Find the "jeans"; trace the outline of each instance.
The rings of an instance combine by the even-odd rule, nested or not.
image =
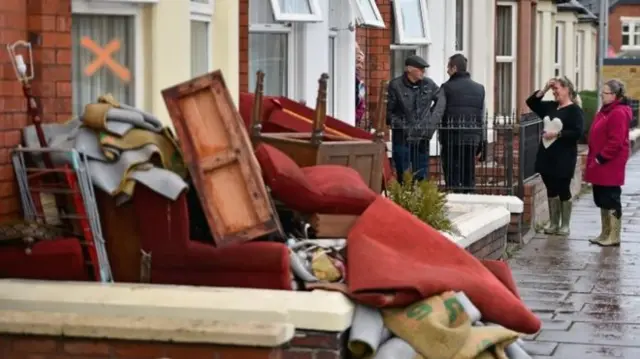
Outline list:
[[[402,141],[396,141],[392,142],[392,157],[395,167],[397,178],[400,183],[403,183],[403,174],[409,169],[413,175],[414,180],[419,181],[428,179],[429,173],[428,164],[429,166],[429,141],[424,140],[416,143],[409,143]]]

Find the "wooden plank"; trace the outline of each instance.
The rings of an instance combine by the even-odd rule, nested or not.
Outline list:
[[[224,246],[235,243],[247,241],[278,231],[279,225],[277,217],[272,207],[261,176],[261,172],[243,122],[233,103],[220,70],[164,90],[162,94],[177,133],[184,156],[217,246]]]
[[[360,217],[355,215],[343,215],[321,214],[313,214],[308,221],[316,233],[316,237],[321,238],[346,238],[348,234],[355,222]]]

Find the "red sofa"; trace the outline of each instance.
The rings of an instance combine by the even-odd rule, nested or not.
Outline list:
[[[191,239],[189,229],[189,216],[185,192],[177,200],[172,202],[141,185],[137,185],[133,201],[137,217],[141,249],[151,254],[151,282],[158,284],[172,284],[255,288],[291,290],[291,274],[289,264],[289,251],[285,244],[273,242],[250,242],[238,245],[220,248]],[[260,257],[259,261],[251,260]]]

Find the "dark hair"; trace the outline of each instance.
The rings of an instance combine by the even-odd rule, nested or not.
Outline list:
[[[468,61],[466,57],[464,55],[460,54],[454,54],[449,58],[449,62],[448,64],[450,68],[455,67],[457,71],[466,72],[467,70],[467,65]]]
[[[611,79],[607,81],[606,81],[604,85],[608,87],[616,97],[616,99],[624,99],[626,96],[626,90],[625,85],[621,80],[615,79]]]
[[[572,102],[578,105],[579,106],[581,106],[581,100],[578,95],[576,91],[575,87],[569,78],[565,76],[561,76],[556,78],[555,81],[561,84],[561,85],[569,90],[569,96]]]

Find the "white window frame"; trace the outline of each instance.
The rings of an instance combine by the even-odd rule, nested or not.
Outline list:
[[[207,26],[207,68],[210,73],[213,69],[213,63],[212,65],[213,56],[213,50],[212,41],[213,37],[212,30],[212,20],[215,9],[215,0],[207,0],[207,3],[203,3],[195,2],[190,0],[190,26],[192,21],[204,22]],[[191,53],[190,56],[194,56]]]
[[[322,12],[318,0],[296,0],[299,1],[307,1],[309,5],[310,9],[310,14],[294,13],[288,13],[283,11],[280,6],[279,0],[270,0],[271,6],[275,20],[279,22],[322,22]]]
[[[518,44],[517,39],[518,35],[517,16],[517,3],[502,1],[498,1],[496,6],[512,7],[511,16],[512,27],[511,42],[512,53],[510,56],[500,55],[495,55],[495,63],[511,63],[512,76],[511,77],[512,81],[511,101],[513,110],[517,105],[517,64],[516,60],[517,54],[517,46]],[[496,38],[496,46],[498,42]],[[496,32],[496,37],[499,35]],[[497,17],[496,19],[496,25],[497,23]]]
[[[555,26],[554,38],[556,39],[555,43],[554,60],[554,77],[563,76],[564,45],[565,27],[563,22],[557,22]],[[555,59],[555,51],[558,55],[559,58]]]
[[[294,25],[287,23],[271,23],[251,24],[250,13],[249,16],[249,35],[252,33],[262,33],[283,34],[287,36],[287,87],[283,96],[291,98],[295,98],[296,93],[295,84],[296,71],[295,60],[296,49],[294,31]],[[250,60],[250,49],[249,51],[249,62]],[[254,0],[257,1],[267,1],[265,0]],[[253,89],[249,89],[249,91],[253,91]],[[250,3],[252,0],[249,0],[249,5]]]
[[[418,1],[420,6],[421,17],[423,20],[421,25],[424,33],[424,37],[408,37],[405,33],[402,18],[402,10],[399,1],[393,1],[393,10],[396,29],[396,43],[404,45],[425,45],[431,43],[431,36],[429,22],[429,14],[426,0],[412,0],[414,1]]]
[[[383,29],[386,28],[384,21],[378,8],[375,0],[349,0],[351,4],[355,19],[356,24],[361,26],[365,26]],[[375,19],[367,19],[364,15],[360,1],[367,2],[372,8],[376,17]]]
[[[621,30],[625,25],[629,27],[629,31],[627,32],[621,31],[621,49],[626,50],[635,50],[640,49],[640,43],[635,44],[635,36],[640,34],[635,32],[636,25],[640,25],[640,17],[620,17],[621,25]],[[629,36],[629,44],[622,44],[622,36],[627,35]]]
[[[128,70],[133,74],[134,98],[134,106],[138,108],[144,108],[145,102],[145,88],[144,90],[145,78],[143,68],[144,60],[144,43],[142,17],[142,9],[141,4],[145,4],[157,2],[157,0],[128,0],[124,1],[102,0],[72,0],[71,6],[72,14],[99,15],[119,15],[132,16],[134,20],[134,38],[135,44],[134,49],[134,68]]]

